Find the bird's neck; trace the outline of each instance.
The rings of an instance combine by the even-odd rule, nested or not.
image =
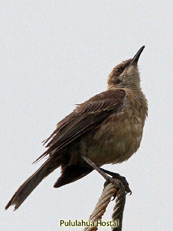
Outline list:
[[[135,97],[136,98],[140,101],[144,103],[144,106],[145,104],[147,109],[147,100],[140,86],[136,87],[138,86],[123,87],[119,86],[108,86],[107,90],[113,90],[117,91],[115,90],[120,89],[127,91],[125,92],[129,92],[129,93],[134,95]]]
[[[108,84],[107,89],[108,90],[121,89],[119,88],[124,89],[128,89],[134,91],[134,93],[137,92],[142,91],[140,85],[139,84],[137,85],[138,84],[128,83],[128,85],[123,83],[122,83],[118,85],[116,85]]]

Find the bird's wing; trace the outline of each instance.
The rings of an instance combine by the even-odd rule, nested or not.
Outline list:
[[[91,98],[87,101],[77,106],[75,110],[61,121],[57,124],[57,128],[55,130],[45,142],[47,149],[36,161],[45,156],[51,153],[56,153],[61,150],[65,147],[84,134],[93,129],[112,113],[116,113],[122,104],[126,93],[125,90],[119,89],[114,90],[109,90],[101,93]]]

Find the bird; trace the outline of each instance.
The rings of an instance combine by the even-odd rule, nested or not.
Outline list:
[[[73,111],[58,123],[54,131],[44,142],[46,150],[35,162],[43,158],[48,157],[38,170],[25,181],[18,189],[7,204],[5,208],[6,209],[13,205],[15,211],[37,186],[40,182],[56,169],[61,167],[61,174],[54,185],[55,189],[80,179],[93,171],[93,167],[86,162],[86,158],[100,168],[105,164],[116,164],[127,160],[138,150],[142,138],[145,121],[148,114],[148,105],[147,100],[141,88],[140,80],[140,76],[138,68],[138,60],[145,46],[142,46],[133,57],[122,62],[113,68],[112,72],[108,76],[107,86],[106,90],[92,97],[83,103],[77,105]]]

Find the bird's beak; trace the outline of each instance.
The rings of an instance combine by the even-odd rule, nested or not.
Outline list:
[[[142,52],[145,47],[146,46],[142,46],[135,55],[132,59],[130,63],[130,65],[135,64],[137,64],[140,56]]]

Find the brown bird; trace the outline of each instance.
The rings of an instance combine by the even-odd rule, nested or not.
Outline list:
[[[106,91],[96,95],[85,102],[77,106],[75,110],[61,121],[57,125],[56,129],[45,142],[47,150],[35,161],[47,156],[47,159],[43,165],[31,176],[22,184],[5,207],[7,210],[11,204],[15,206],[14,210],[18,208],[40,182],[58,167],[61,167],[61,175],[54,185],[55,189],[69,183],[73,182],[85,176],[94,169],[85,161],[87,158],[93,162],[99,167],[105,164],[113,163],[120,163],[126,160],[136,152],[140,145],[143,132],[143,129],[148,110],[147,105],[147,101],[140,87],[140,78],[137,65],[139,57],[145,47],[143,45],[133,58],[125,61],[115,67],[110,74],[108,78],[108,86]]]

